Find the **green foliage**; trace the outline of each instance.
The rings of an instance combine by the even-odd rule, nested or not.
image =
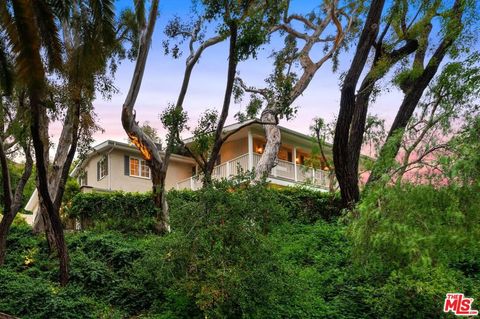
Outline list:
[[[471,188],[419,186],[404,185],[373,191],[365,198],[359,208],[360,218],[351,225],[351,232],[355,240],[355,251],[357,255],[364,263],[379,266],[389,272],[395,269],[413,266],[444,264],[455,261],[460,261],[471,253],[469,249],[480,239],[480,232],[476,226],[480,220],[480,196],[477,188]]]
[[[24,164],[18,164],[13,162],[9,162],[9,169],[11,181],[12,188],[14,191],[22,175],[24,168]],[[35,174],[32,174],[27,183],[24,190],[22,197],[22,210],[28,201],[31,195],[35,189]],[[0,214],[3,209],[3,198],[4,194],[3,189],[3,185],[4,184],[0,183]],[[0,171],[0,179],[2,179],[2,175]]]
[[[408,317],[425,318],[442,317],[442,307],[445,293],[451,291],[460,291],[476,299],[480,297],[478,289],[479,253],[475,248],[480,238],[480,233],[477,226],[480,219],[480,199],[478,187],[445,186],[436,188],[431,186],[417,186],[407,185],[376,189],[370,189],[358,209],[359,216],[349,227],[349,233],[353,246],[353,256],[357,264],[367,274],[376,278],[377,293],[368,300],[377,316],[384,316],[390,318],[401,318]]]
[[[27,318],[119,318],[124,317],[165,318],[399,318],[451,318],[441,312],[446,291],[458,291],[474,298],[480,298],[480,256],[476,248],[480,234],[478,229],[480,202],[478,187],[434,187],[409,185],[369,190],[358,209],[359,215],[352,220],[349,215],[340,218],[339,199],[335,196],[300,188],[271,189],[261,185],[222,181],[200,191],[170,191],[168,195],[173,232],[163,237],[145,234],[144,220],[154,217],[153,203],[149,194],[79,194],[74,199],[77,203],[76,216],[87,215],[99,226],[92,230],[65,234],[71,261],[71,282],[66,289],[53,284],[58,276],[56,260],[49,257],[45,238],[33,235],[25,223],[16,220],[9,237],[10,251],[5,268],[0,271],[0,310]],[[106,231],[104,227],[118,227],[122,232]],[[113,218],[129,220],[114,224]]]
[[[5,269],[0,269],[0,308],[2,312],[28,319],[29,318],[90,318],[115,318],[115,313],[102,304],[93,299],[83,295],[80,289],[72,285],[62,289],[51,282],[41,279],[36,279],[26,275]]]
[[[171,220],[174,233],[163,240],[153,242],[149,254],[137,262],[134,266],[145,285],[154,289],[150,292],[155,294],[154,300],[164,299],[164,304],[152,304],[152,311],[157,312],[169,313],[173,316],[198,313],[214,318],[237,317],[265,317],[269,311],[265,302],[282,291],[282,287],[272,274],[278,271],[276,264],[272,263],[273,253],[268,243],[266,235],[274,223],[283,219],[284,211],[275,201],[269,200],[270,191],[262,186],[248,186],[236,188],[229,182],[216,183],[215,188],[208,188],[191,195],[196,199],[177,206],[175,200],[171,201]]]
[[[293,222],[297,221],[303,223],[314,223],[319,220],[323,220],[330,221],[340,216],[341,202],[340,197],[336,194],[331,194],[312,190],[305,188],[283,188],[285,189],[272,190],[272,196],[275,196],[281,206],[288,212],[289,220]]]
[[[156,213],[152,198],[150,193],[132,193],[114,192],[112,193],[79,193],[71,200],[71,206],[67,211],[68,217],[92,222],[98,229],[112,229],[128,233],[150,233],[154,231],[154,226]],[[226,181],[215,184],[224,190],[235,186],[235,191],[229,194],[225,201],[236,200],[251,204],[254,211],[268,204],[277,205],[276,209],[271,208],[263,218],[278,223],[285,215],[292,221],[299,221],[303,223],[313,223],[320,219],[331,220],[339,216],[340,202],[338,196],[304,188],[269,189],[262,186],[249,186],[245,189]],[[168,194],[168,200],[171,211],[172,227],[184,229],[189,225],[192,216],[177,212],[178,208],[194,206],[199,211],[198,202],[203,196],[203,192],[181,191],[171,190]]]
[[[449,145],[454,152],[451,156],[441,158],[440,161],[442,168],[450,179],[463,184],[467,185],[471,184],[478,185],[480,180],[480,130],[480,116],[477,116],[468,121],[464,126],[459,134],[449,142]]]
[[[72,199],[71,207],[68,211],[68,217],[74,218],[78,218],[83,221],[92,221],[96,227],[103,229],[113,229],[125,232],[147,233],[154,232],[155,228],[155,222],[154,217],[156,214],[152,199],[151,194],[147,193],[143,194],[133,193],[114,192],[112,193],[80,193]]]

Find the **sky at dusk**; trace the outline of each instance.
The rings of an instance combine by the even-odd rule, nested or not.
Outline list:
[[[160,0],[160,15],[156,26],[142,85],[136,104],[137,118],[139,122],[149,121],[151,125],[159,130],[161,138],[164,134],[158,115],[168,104],[176,101],[183,76],[186,54],[177,60],[164,55],[162,42],[165,37],[163,31],[167,22],[176,15],[186,18],[190,9],[190,0]],[[338,113],[340,96],[340,75],[349,68],[354,47],[340,55],[339,71],[332,73],[332,64],[328,62],[318,71],[308,88],[293,104],[298,107],[298,114],[293,120],[280,122],[284,126],[305,133],[309,133],[309,126],[313,118],[317,116],[330,120]],[[227,66],[228,40],[206,50],[194,69],[184,106],[189,115],[189,125],[193,128],[201,113],[208,108],[220,109],[224,95]],[[99,132],[94,136],[96,144],[107,139],[123,141],[127,138],[120,121],[121,107],[129,87],[131,77],[133,73],[134,63],[124,59],[116,74],[114,83],[120,92],[107,101],[99,97],[94,103],[100,126],[104,129],[104,133]],[[282,39],[277,35],[272,38],[271,43],[262,47],[257,58],[240,63],[237,70],[246,84],[261,87],[272,69],[272,61],[269,57],[273,49],[281,47]],[[387,93],[382,94],[370,108],[370,113],[377,114],[386,119],[388,125],[396,113],[402,96],[394,87]],[[308,11],[320,1],[297,0],[292,2],[290,13],[300,13]],[[246,99],[243,103],[231,105],[228,124],[235,122],[233,115],[244,108],[247,103]],[[51,125],[51,134],[56,141],[60,133],[62,127],[58,122]],[[117,12],[129,5],[132,1],[117,1]],[[320,47],[312,55],[313,59],[321,51]],[[185,132],[183,136],[190,136],[190,132]]]

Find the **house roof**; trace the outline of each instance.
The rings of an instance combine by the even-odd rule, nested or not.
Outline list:
[[[106,151],[117,150],[122,150],[127,152],[131,152],[140,154],[139,150],[134,146],[128,143],[111,140],[107,140],[103,142],[92,147],[90,151],[87,154],[85,158],[76,165],[70,174],[70,176],[74,177],[78,176],[80,172],[90,160],[94,156],[102,154]],[[178,161],[191,163],[193,160],[192,158],[176,154],[171,154],[171,160],[176,160]]]
[[[258,123],[261,119],[251,119],[243,122],[239,122],[229,125],[225,126],[223,131],[226,133],[233,131],[243,126],[247,126],[248,127],[247,125],[253,126],[261,128],[262,124]],[[306,134],[296,131],[293,130],[280,125],[278,125],[279,128],[282,133],[286,133],[289,135],[302,139],[306,141],[311,141],[312,137]],[[193,137],[190,137],[184,140],[185,143],[189,143],[193,141]],[[333,146],[329,143],[325,144],[330,147]]]

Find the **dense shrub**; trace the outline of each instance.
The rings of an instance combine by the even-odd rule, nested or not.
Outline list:
[[[191,200],[180,205],[171,205],[171,216],[174,233],[160,240],[153,242],[148,254],[133,267],[137,270],[137,280],[144,283],[154,295],[155,304],[152,304],[152,312],[168,313],[172,316],[185,316],[218,318],[233,317],[264,317],[276,307],[276,303],[267,302],[279,298],[287,292],[282,289],[282,282],[278,280],[279,270],[266,236],[273,225],[285,219],[285,210],[271,198],[270,191],[261,185],[235,188],[232,184],[224,182],[196,193],[196,200]]]
[[[156,211],[150,193],[133,193],[114,192],[110,193],[80,193],[74,197],[67,211],[68,217],[83,220],[87,225],[90,220],[98,229],[108,229],[131,233],[150,233],[154,231]],[[277,204],[291,221],[298,221],[304,223],[313,223],[320,219],[331,220],[339,216],[340,212],[340,201],[338,196],[305,188],[293,188],[271,189],[261,186],[262,192],[252,190],[242,193],[250,196],[242,199],[252,203],[251,207],[256,208],[255,203],[264,202]],[[172,190],[168,193],[168,199],[174,226],[176,222],[180,228],[185,224],[177,218],[176,211],[184,212],[184,207],[197,203],[201,192],[184,190],[180,191]],[[243,188],[226,181],[215,184],[221,189],[236,187],[236,193]],[[264,215],[263,217],[268,219],[276,217]],[[184,216],[187,220],[190,216]]]
[[[350,226],[349,232],[353,245],[354,256],[359,268],[363,268],[371,276],[375,276],[377,291],[374,298],[369,299],[377,315],[393,318],[429,318],[446,317],[441,311],[446,292],[461,292],[476,300],[480,297],[479,288],[479,265],[480,253],[477,248],[480,237],[480,193],[478,187],[461,187],[449,186],[442,187],[403,185],[380,189],[372,189],[364,198],[359,208],[359,215]]]
[[[287,210],[291,221],[298,221],[311,224],[321,219],[329,221],[334,219],[340,216],[341,208],[342,206],[339,194],[332,194],[302,187],[287,187],[285,188],[272,190],[273,195],[277,197],[279,204]]]
[[[41,279],[36,279],[26,275],[5,269],[0,269],[0,311],[23,318],[37,318],[41,319],[46,318],[80,318],[115,318],[114,312],[105,305],[85,296],[80,289],[72,284],[65,288],[61,288],[51,282]]]
[[[375,267],[381,265],[387,272],[412,265],[462,264],[467,272],[478,269],[480,254],[477,250],[473,249],[480,240],[480,189],[467,187],[449,187],[435,188],[431,186],[417,186],[407,185],[388,188],[371,192],[363,201],[359,208],[359,218],[352,223],[350,232],[354,240],[356,254],[363,263]]]
[[[69,218],[77,218],[87,225],[90,220],[98,229],[115,229],[123,232],[146,233],[150,233],[155,231],[155,218],[156,212],[150,194],[146,193],[126,193],[122,192],[102,193],[80,193],[73,197],[71,205],[67,212]]]

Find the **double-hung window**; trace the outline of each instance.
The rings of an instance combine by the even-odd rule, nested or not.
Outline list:
[[[102,179],[108,175],[108,158],[107,156],[103,156],[97,163],[97,180],[101,180]]]
[[[130,175],[131,176],[141,177],[146,178],[150,178],[150,169],[147,164],[145,160],[133,157],[130,157],[129,163]]]

